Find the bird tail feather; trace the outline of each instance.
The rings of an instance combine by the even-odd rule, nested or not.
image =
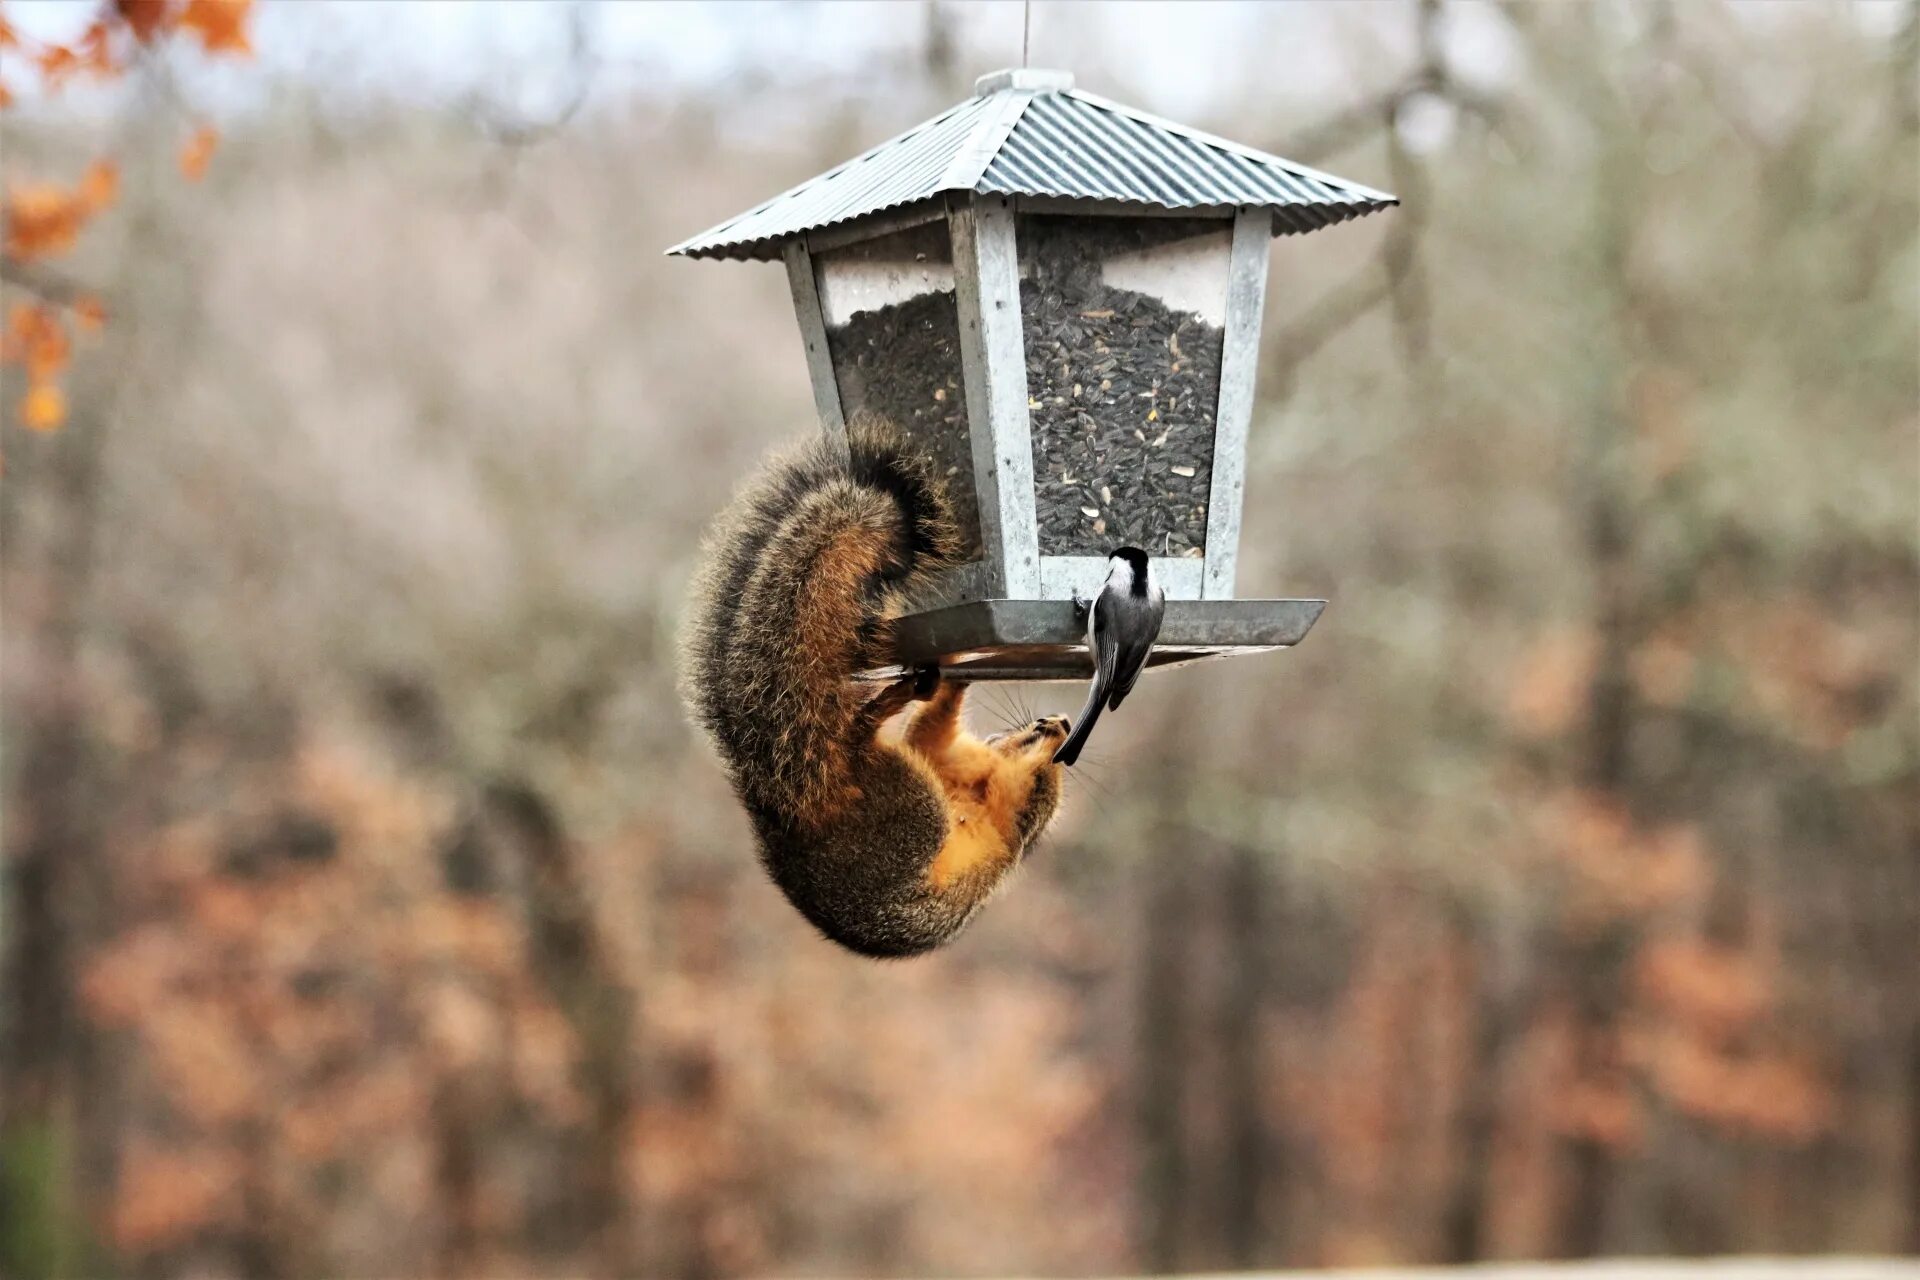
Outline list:
[[[1070,766],[1076,763],[1081,750],[1099,717],[1102,710],[1106,692],[1101,681],[1096,678],[1090,691],[1087,702],[1075,719],[1069,738],[1054,752],[1053,763]]]

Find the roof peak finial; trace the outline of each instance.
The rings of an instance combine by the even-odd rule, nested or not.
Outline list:
[[[1023,67],[998,70],[979,77],[974,84],[975,97],[983,97],[1005,90],[1029,91],[1038,93],[1066,91],[1073,87],[1074,81],[1072,73],[1065,70]]]

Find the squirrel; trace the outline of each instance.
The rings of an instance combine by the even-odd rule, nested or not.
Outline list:
[[[961,723],[965,686],[928,667],[865,695],[855,673],[891,662],[891,628],[914,589],[953,560],[960,540],[944,484],[890,425],[868,418],[850,425],[844,454],[822,439],[777,458],[739,493],[709,533],[682,640],[682,692],[694,720],[707,732],[752,823],[762,864],[791,903],[830,940],[867,957],[903,957],[927,952],[953,939],[1022,858],[1057,809],[1061,770],[1050,758],[1069,730],[1065,717],[1048,717],[982,740]],[[881,737],[883,723],[913,707],[896,741]]]

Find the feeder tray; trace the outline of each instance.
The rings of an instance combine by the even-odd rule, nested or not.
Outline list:
[[[683,256],[785,261],[822,430],[844,448],[848,422],[869,415],[892,423],[945,481],[962,537],[958,565],[941,573],[897,626],[897,665],[864,673],[876,681],[933,662],[955,679],[1080,679],[1090,671],[1074,595],[1093,596],[1107,575],[1106,554],[1122,544],[1146,549],[1169,604],[1151,667],[1264,651],[1299,643],[1324,606],[1323,600],[1233,600],[1247,449],[1270,239],[1333,225],[1397,203],[1392,196],[1078,91],[1066,72],[1021,69],[982,77],[970,101],[669,251]]]
[[[971,602],[911,615],[895,625],[896,664],[860,673],[863,680],[889,681],[930,663],[940,666],[943,678],[957,680],[1084,681],[1092,675],[1082,616],[1073,602],[992,600]],[[1169,600],[1161,633],[1146,666],[1150,669],[1177,666],[1220,657],[1265,652],[1298,644],[1327,604],[1319,599],[1242,600]]]

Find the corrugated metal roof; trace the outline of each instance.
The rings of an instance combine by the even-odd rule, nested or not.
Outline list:
[[[857,157],[668,250],[688,257],[773,258],[797,235],[887,211],[951,191],[1058,197],[1173,208],[1263,204],[1275,210],[1275,234],[1315,230],[1398,203],[1393,196],[1070,88],[1064,72],[1022,71],[983,77],[978,95]]]

